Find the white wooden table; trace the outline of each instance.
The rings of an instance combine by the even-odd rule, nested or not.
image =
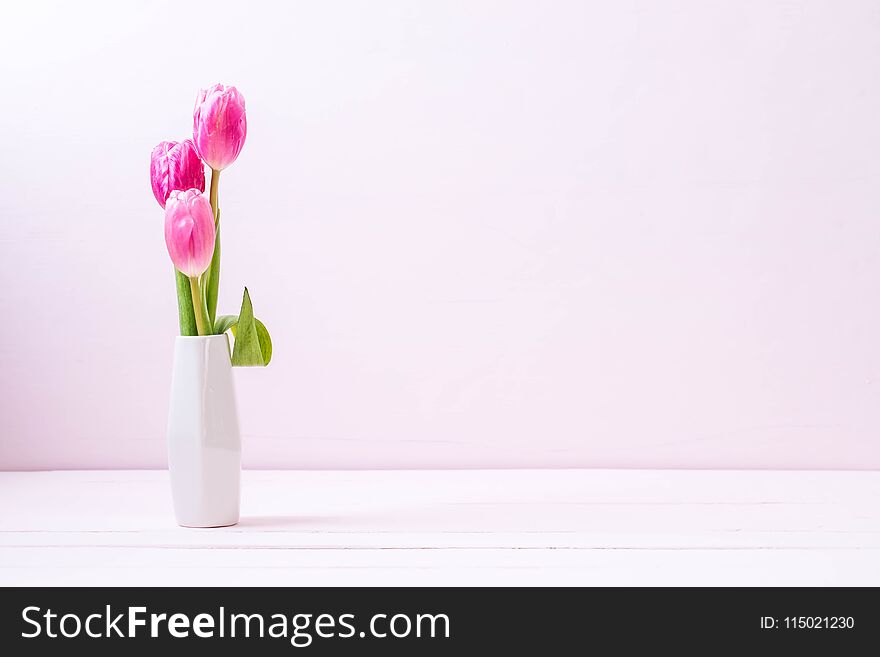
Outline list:
[[[171,514],[168,475],[161,471],[115,471],[0,473],[0,585],[643,585],[880,585],[880,472],[660,471],[560,470],[461,471],[248,471],[243,474],[242,522],[233,528],[202,530],[177,528]]]

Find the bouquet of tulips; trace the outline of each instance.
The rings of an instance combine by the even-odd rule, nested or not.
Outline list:
[[[196,101],[193,117],[193,138],[181,142],[163,141],[152,150],[150,174],[154,196],[165,211],[164,233],[168,252],[175,267],[180,333],[185,336],[219,335],[231,330],[234,338],[231,363],[236,366],[265,366],[271,358],[272,348],[270,336],[264,324],[254,316],[249,293],[245,286],[239,315],[216,315],[220,276],[220,231],[219,174],[236,160],[244,144],[247,128],[244,98],[235,87],[218,84],[200,92]],[[211,170],[209,197],[205,196],[205,163]]]

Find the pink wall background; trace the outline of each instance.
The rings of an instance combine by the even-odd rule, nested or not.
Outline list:
[[[874,2],[346,2],[250,3],[216,1],[181,9],[178,3],[19,3],[5,8],[0,30],[2,153],[0,160],[0,269],[4,326],[0,343],[0,468],[163,467],[170,360],[176,323],[173,281],[147,173],[150,148],[161,139],[187,137],[196,89],[219,80],[237,85],[247,97],[250,132],[243,154],[223,178],[224,258],[221,310],[235,313],[245,283],[275,339],[275,360],[268,369],[236,371],[246,464],[253,467],[639,467],[878,468],[880,461],[880,5]]]

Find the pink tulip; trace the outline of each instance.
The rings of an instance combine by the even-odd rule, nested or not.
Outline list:
[[[203,160],[213,169],[219,171],[224,169],[235,161],[243,147],[247,131],[247,124],[244,98],[235,87],[217,84],[208,89],[200,91],[195,104],[193,119],[193,140],[197,151]]]
[[[198,277],[210,266],[215,242],[215,228],[213,212],[207,198],[198,189],[194,188],[186,191],[172,191],[167,201],[165,221],[165,240],[171,258],[177,270],[189,277]]]
[[[201,191],[205,191],[205,183],[204,166],[199,157],[191,140],[187,139],[182,142],[163,141],[152,150],[150,171],[152,188],[155,198],[164,209],[167,199],[173,190],[186,190],[195,188]]]

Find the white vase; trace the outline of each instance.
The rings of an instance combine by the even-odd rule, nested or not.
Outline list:
[[[168,456],[174,508],[177,524],[186,527],[217,527],[233,525],[239,521],[241,448],[228,337],[224,335],[191,337],[178,336],[175,344],[168,429]]]

